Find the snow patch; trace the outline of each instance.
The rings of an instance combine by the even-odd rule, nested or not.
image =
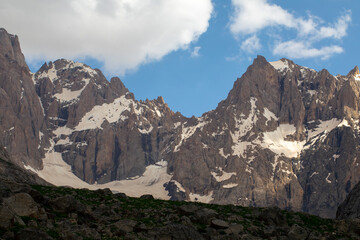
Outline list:
[[[115,99],[112,103],[94,106],[92,110],[85,114],[79,123],[75,128],[76,131],[88,130],[89,129],[95,129],[97,128],[102,129],[101,127],[102,123],[106,120],[110,123],[116,122],[120,120],[123,121],[128,118],[122,114],[126,111],[131,111],[131,106],[135,105],[134,101],[130,99],[126,99],[124,95],[119,98]]]
[[[310,94],[311,97],[316,94],[316,91],[314,90],[308,90],[307,93]]]
[[[264,117],[267,119],[266,124],[266,126],[268,122],[272,120],[278,120],[278,119],[275,114],[266,108],[264,108]]]
[[[234,144],[232,145],[233,154],[239,156],[243,156],[244,151],[249,147],[247,146],[252,146],[253,144],[249,142],[242,142],[241,139],[244,136],[250,131],[257,122],[258,119],[256,114],[259,110],[256,110],[256,103],[257,99],[252,97],[250,99],[251,109],[249,114],[247,118],[243,120],[242,115],[240,119],[235,119],[236,121],[235,129],[237,129],[234,133],[230,132]],[[270,117],[271,119],[271,114],[267,113]]]
[[[80,90],[72,91],[70,89],[63,87],[62,89],[62,93],[58,93],[53,96],[58,99],[61,102],[70,102],[76,100],[78,100],[82,92],[86,87],[89,83],[90,81],[90,79],[86,78],[82,80],[86,82],[85,83],[83,87]]]
[[[57,144],[55,145],[69,145],[73,143],[69,141],[71,140],[67,137],[65,139],[61,139],[55,143]]]
[[[280,155],[284,154],[286,157],[293,158],[298,156],[302,150],[304,145],[307,142],[303,141],[289,141],[285,139],[289,135],[293,135],[296,131],[296,129],[294,125],[286,124],[281,124],[275,131],[269,132],[264,132],[263,135],[263,141],[259,143],[262,147],[270,149],[273,152],[279,155]]]
[[[58,79],[57,72],[56,68],[55,70],[55,66],[56,65],[52,64],[52,68],[51,68],[46,71],[44,71],[36,77],[39,79],[42,79],[48,77],[53,84],[54,82],[54,81]]]
[[[328,173],[328,174],[325,180],[326,180],[327,183],[332,183],[328,178],[330,177],[331,173]]]
[[[291,70],[289,66],[289,64],[287,60],[278,60],[280,61],[270,62],[270,63],[275,69],[279,71],[283,71],[287,69]]]
[[[183,187],[179,182],[175,180],[171,180],[170,182],[172,182],[176,185],[177,189],[177,192],[181,191],[182,192],[186,192],[186,191]]]
[[[343,121],[336,127],[342,127],[343,126],[347,127],[351,127],[347,120],[345,119],[341,120]]]
[[[232,147],[233,153],[233,155],[235,155],[239,157],[245,157],[244,154],[246,150],[251,149],[251,148],[254,144],[250,142],[242,141],[244,142],[239,142],[235,143]]]
[[[99,184],[94,186],[101,186],[101,188],[109,188],[113,191],[123,192],[129,196],[135,197],[139,197],[144,194],[150,194],[157,198],[168,200],[170,199],[170,197],[165,189],[163,185],[171,180],[172,176],[167,173],[167,168],[168,162],[162,160],[152,165],[147,166],[145,171],[141,177],[131,180],[127,180],[115,181],[104,184]]]
[[[39,132],[39,141],[41,141],[43,136],[45,135],[40,131]]]
[[[201,131],[203,128],[208,122],[203,120],[204,119],[200,118],[198,120],[198,124],[194,126],[186,127],[183,126],[182,130],[181,139],[178,145],[175,146],[174,151],[174,152],[178,152],[181,145],[196,132],[197,128],[198,129]]]
[[[311,143],[304,148],[307,149],[312,145],[319,139],[323,141],[326,138],[327,134],[340,125],[343,121],[336,119],[332,119],[330,120],[324,121],[320,121],[320,122],[317,127],[309,131],[308,134],[307,138],[309,142]]]
[[[42,104],[41,98],[38,96],[37,95],[39,102],[40,106],[42,110],[43,116],[45,116],[45,112],[44,108]]]
[[[85,188],[93,190],[99,189],[108,188],[115,192],[122,192],[132,197],[139,197],[144,194],[150,194],[157,198],[168,200],[170,198],[163,185],[171,180],[172,176],[167,173],[167,161],[162,160],[152,165],[147,166],[145,171],[142,176],[132,180],[127,180],[115,181],[104,184],[88,184],[77,177],[72,171],[70,165],[64,162],[60,153],[54,151],[54,147],[55,143],[51,139],[51,147],[47,151],[43,160],[43,170],[37,170],[29,166],[24,166],[25,168],[34,172],[40,177],[57,186],[70,186],[76,188]]]
[[[360,81],[360,74],[355,75],[354,77],[356,81]]]
[[[74,62],[70,60],[65,60],[69,63],[63,68],[61,68],[65,70],[68,69],[79,68],[79,71],[82,72],[88,73],[91,77],[93,77],[98,74],[95,70],[82,63],[78,62]]]
[[[210,203],[214,198],[211,196],[213,195],[213,191],[212,191],[207,195],[201,195],[193,193],[190,193],[189,196],[190,201],[195,202]]]
[[[151,124],[150,127],[147,129],[142,129],[138,128],[138,131],[142,134],[148,134],[153,130],[153,126]]]
[[[225,155],[224,153],[224,149],[222,148],[220,148],[219,151],[219,153],[222,157],[227,158],[231,155],[229,154]]]
[[[230,173],[223,171],[224,170],[220,167],[216,167],[220,173],[220,174],[215,173],[217,172],[210,172],[213,177],[215,178],[217,182],[222,182],[227,180],[230,179],[233,175],[236,176],[236,172],[230,172]]]
[[[231,183],[229,184],[223,185],[222,187],[227,189],[236,187],[237,186],[239,185],[236,183]]]

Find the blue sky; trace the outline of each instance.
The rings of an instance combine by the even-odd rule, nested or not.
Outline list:
[[[315,0],[292,1],[286,0],[184,0],[180,1],[172,0],[163,1],[155,0],[142,1],[138,0],[92,0],[54,1],[54,7],[46,11],[50,13],[56,9],[56,14],[49,15],[48,21],[44,23],[40,17],[47,13],[36,12],[43,0],[34,0],[32,5],[26,6],[27,0],[16,0],[12,1],[0,0],[0,21],[9,32],[19,35],[22,47],[32,71],[36,71],[42,62],[62,58],[70,58],[103,70],[107,78],[118,75],[130,91],[134,93],[137,99],[153,99],[161,95],[173,111],[178,111],[189,117],[193,115],[198,116],[215,108],[220,101],[225,99],[235,80],[243,74],[257,55],[264,55],[269,62],[285,57],[291,59],[297,64],[310,67],[316,70],[327,69],[333,74],[346,74],[358,63],[360,32],[360,17],[358,11],[360,4],[359,0]],[[18,12],[23,8],[24,20],[10,20],[6,15]],[[30,30],[23,24],[31,24],[35,27]],[[29,15],[27,10],[34,7],[34,13]]]

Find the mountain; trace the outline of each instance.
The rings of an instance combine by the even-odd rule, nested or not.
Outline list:
[[[172,111],[161,96],[155,100],[138,101],[117,77],[107,81],[100,70],[91,68],[84,64],[62,59],[46,63],[35,73],[31,73],[26,65],[17,37],[1,29],[0,34],[0,92],[1,96],[0,129],[2,133],[0,141],[18,165],[31,170],[51,184],[93,189],[107,188],[134,196],[150,194],[162,199],[183,200],[250,206],[277,206],[283,209],[303,211],[325,217],[335,217],[337,207],[360,179],[359,158],[359,108],[360,76],[357,66],[346,76],[333,76],[327,70],[317,71],[298,65],[287,59],[268,63],[264,57],[258,56],[241,78],[237,79],[227,98],[218,104],[217,108],[198,117],[187,118]]]

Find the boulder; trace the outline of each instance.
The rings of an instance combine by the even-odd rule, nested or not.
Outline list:
[[[229,223],[226,222],[220,219],[214,219],[212,220],[211,221],[211,226],[216,229],[225,229],[229,228]]]
[[[303,240],[307,239],[308,235],[308,232],[303,228],[296,224],[295,224],[293,225],[292,225],[288,233],[289,238],[293,240]]]
[[[30,195],[26,193],[17,193],[4,200],[4,204],[14,211],[15,214],[19,216],[25,216],[38,217],[38,213],[39,211],[38,207],[36,203]]]

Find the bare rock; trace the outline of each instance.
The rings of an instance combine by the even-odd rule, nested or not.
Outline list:
[[[345,200],[338,208],[336,214],[336,218],[339,219],[345,219],[360,218],[360,183],[358,183],[351,191],[348,195]]]
[[[134,228],[137,224],[137,222],[132,220],[120,220],[116,222],[112,225],[115,229],[115,231],[114,233],[118,236],[124,236],[128,233],[130,233],[134,231]]]
[[[227,222],[220,219],[215,219],[211,220],[211,226],[216,229],[225,229],[229,228],[229,223],[227,223]]]
[[[194,214],[195,212],[199,210],[199,206],[192,204],[184,204],[186,205],[181,205],[178,209],[181,214],[188,215]]]
[[[218,216],[218,214],[215,210],[206,208],[199,209],[201,210],[196,211],[194,217],[195,221],[204,224],[210,224],[211,220],[216,217]]]
[[[4,204],[14,211],[15,214],[19,216],[25,216],[38,217],[39,211],[38,207],[36,203],[30,195],[26,193],[18,193],[4,200]]]
[[[15,240],[36,240],[41,239],[48,240],[52,240],[53,238],[51,237],[46,233],[40,230],[36,229],[25,229],[23,230],[22,230],[15,235]]]
[[[82,204],[72,196],[70,195],[66,195],[64,196],[55,198],[49,202],[50,205],[55,211],[60,212],[68,213],[73,212],[84,212],[85,210],[85,206]]]
[[[149,194],[146,194],[139,197],[142,199],[154,199],[154,197],[153,196]]]
[[[12,211],[7,207],[3,205],[1,206],[0,207],[0,228],[4,229],[8,229],[13,225],[14,221],[14,219],[15,215],[13,211]]]
[[[290,229],[288,233],[289,238],[296,240],[303,240],[307,239],[308,235],[308,232],[303,228],[296,224],[294,224]]]

